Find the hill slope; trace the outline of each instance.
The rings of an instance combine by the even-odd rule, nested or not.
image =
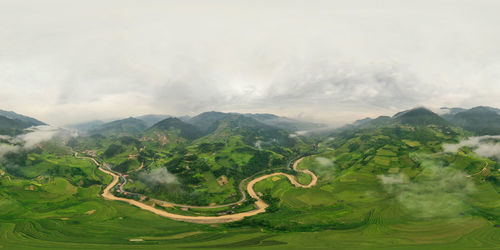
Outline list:
[[[494,109],[487,107],[481,107],[477,107],[457,113],[451,117],[449,117],[449,121],[455,125],[463,128],[479,135],[495,135],[500,134],[500,116]]]
[[[195,126],[191,124],[184,122],[177,118],[167,118],[153,125],[148,131],[161,132],[165,132],[174,133],[181,137],[191,140],[198,138],[202,135],[201,131]]]
[[[10,111],[6,111],[0,110],[0,135],[15,135],[23,133],[24,129],[34,126],[47,125],[40,121],[33,118],[18,114],[14,112]]]
[[[130,117],[125,119],[115,121],[99,125],[88,131],[89,134],[100,134],[106,136],[111,136],[132,135],[138,135],[143,132],[147,128],[147,124],[143,121],[135,118]]]
[[[148,127],[150,127],[159,122],[167,118],[168,118],[172,117],[168,115],[164,115],[148,114],[150,115],[145,115],[134,117],[136,118],[143,121],[147,124]]]
[[[261,122],[251,117],[245,115],[233,113],[207,112],[192,118],[189,122],[202,130],[205,135],[205,139],[212,141],[225,141],[234,136],[240,136],[244,142],[250,145],[253,145],[258,142],[278,143],[278,144],[290,146],[294,143],[293,139],[289,137],[289,133],[285,130],[274,127]]]
[[[85,122],[64,126],[68,128],[68,129],[72,129],[77,130],[81,132],[85,132],[90,130],[95,129],[104,124],[105,122],[98,120],[95,120],[91,121]]]
[[[18,120],[22,122],[27,125],[31,126],[35,126],[46,125],[45,123],[38,120],[34,118],[30,117],[15,113],[16,112],[0,110],[0,116],[3,116],[14,120]]]
[[[394,119],[404,124],[415,126],[419,126],[436,125],[446,126],[450,125],[446,120],[435,113],[425,108],[417,108],[401,112],[394,116]]]

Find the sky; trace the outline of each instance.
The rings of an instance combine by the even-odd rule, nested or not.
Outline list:
[[[98,119],[109,119],[147,114],[194,115],[206,111],[257,113],[270,113],[301,119],[338,125],[362,118],[393,114],[398,111],[419,106],[437,109],[443,106],[467,108],[480,105],[500,107],[500,20],[498,0],[430,0],[408,1],[368,0],[330,1],[256,0],[249,1],[221,0],[143,0],[139,1],[117,0],[92,0],[78,1],[56,0],[0,0],[0,108],[31,116],[53,125],[63,125]]]

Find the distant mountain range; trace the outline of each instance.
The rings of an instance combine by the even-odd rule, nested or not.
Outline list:
[[[452,125],[442,117],[431,111],[425,108],[416,108],[414,109],[397,113],[393,118],[398,122],[409,125],[416,126],[438,125],[443,126],[447,126]]]
[[[274,141],[285,145],[291,142],[288,131],[292,131],[290,128],[293,123],[291,119],[287,120],[288,123],[282,123],[283,124],[274,123],[272,126],[264,121],[279,119],[277,116],[269,115],[247,114],[212,112],[206,112],[194,117],[187,122],[199,128],[205,135],[209,135],[207,139],[214,141],[228,138],[237,135],[242,136],[244,141],[248,143],[253,143],[256,137],[257,139],[263,141]],[[282,125],[287,124],[287,126]]]
[[[368,129],[388,126],[393,125],[399,125],[422,126],[432,125],[447,126],[452,126],[447,120],[435,113],[422,107],[412,109],[403,111],[396,113],[393,117],[387,116],[380,116],[374,119],[366,118],[356,121],[352,124],[346,125],[341,129],[351,129],[355,128]]]
[[[148,127],[150,127],[159,122],[165,119],[172,117],[173,116],[167,115],[162,115],[152,114],[148,114],[150,115],[146,115],[135,117],[136,118],[143,121],[147,124]]]
[[[171,117],[163,120],[157,123],[147,130],[150,132],[167,132],[176,133],[180,137],[184,138],[188,140],[193,140],[202,136],[203,134],[201,129],[191,124],[185,122],[177,118]]]
[[[25,129],[34,126],[46,125],[46,124],[36,119],[27,116],[21,115],[11,111],[0,110],[0,135],[11,135],[11,136],[23,133]]]
[[[177,131],[181,137],[191,140],[213,133],[221,134],[223,130],[229,136],[228,129],[235,130],[260,131],[259,135],[269,133],[276,135],[277,131],[285,131],[292,132],[325,128],[325,125],[282,117],[271,114],[250,114],[228,113],[211,111],[202,113],[193,117],[185,116],[177,118],[167,115],[157,115],[151,114],[108,122],[97,120],[66,126],[87,134],[100,134],[106,136],[138,135],[146,131]],[[383,116],[373,119],[369,118],[361,119],[343,128],[370,128],[395,124],[405,124],[415,126],[424,126],[431,125],[459,127],[478,135],[493,135],[500,134],[500,109],[486,106],[480,106],[469,109],[455,107],[451,108],[445,107],[441,108],[441,116],[427,109],[422,107],[400,112],[391,117]],[[9,111],[0,110],[0,135],[16,135],[22,133],[27,128],[46,124],[36,119]],[[282,135],[282,141],[286,139]]]
[[[99,125],[94,126],[87,131],[85,131],[89,134],[99,134],[105,136],[113,136],[134,135],[138,135],[148,128],[148,126],[146,122],[142,120],[135,118],[131,117],[125,119],[113,121],[108,123],[104,123]]]
[[[294,131],[314,129],[324,127],[323,124],[312,123],[274,115],[270,114],[250,114],[226,113],[211,111],[213,112],[205,112],[193,117],[185,116],[175,118],[168,115],[146,115],[108,122],[106,123],[102,121],[98,120],[66,126],[69,128],[88,134],[117,135],[129,133],[134,135],[147,130],[152,130],[165,129],[165,126],[174,127],[188,127],[186,124],[194,125],[198,131],[192,134],[207,134],[216,130],[219,124],[216,122],[233,117],[246,118],[253,123],[257,123],[271,127],[290,131]],[[182,130],[186,133],[185,129]]]
[[[441,111],[444,111],[442,115],[439,115],[425,108],[417,108],[400,112],[391,117],[387,116],[381,116],[375,119],[367,118],[356,121],[352,124],[345,126],[344,129],[355,128],[371,128],[389,125],[398,123],[402,124],[406,124],[414,126],[424,126],[431,125],[460,127],[476,135],[496,135],[500,134],[500,109],[484,106],[480,106],[469,109],[459,108],[441,108]]]
[[[446,119],[456,126],[461,127],[478,135],[495,135],[500,134],[500,110],[492,107],[479,106],[471,109],[461,111],[451,115],[444,116]]]

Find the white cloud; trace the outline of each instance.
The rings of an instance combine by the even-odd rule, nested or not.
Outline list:
[[[457,152],[460,148],[465,147],[469,147],[473,148],[473,152],[481,156],[486,157],[494,157],[500,160],[500,144],[496,142],[488,141],[488,139],[500,140],[500,136],[493,136],[488,135],[484,136],[470,137],[463,140],[456,144],[443,144],[443,148],[445,152],[449,152],[453,153]]]
[[[150,183],[154,185],[165,184],[177,184],[179,183],[175,175],[171,174],[167,169],[168,168],[156,168],[158,169],[154,169],[149,173],[141,173],[139,177],[142,180],[148,183]]]
[[[75,135],[68,131],[58,128],[50,126],[43,125],[29,128],[27,133],[15,136],[16,137],[4,136],[0,136],[0,139],[6,140],[9,144],[0,143],[0,158],[7,153],[11,152],[15,152],[24,149],[28,150],[34,148],[42,142],[50,140],[57,136],[68,138]]]
[[[323,157],[317,157],[315,158],[317,162],[323,166],[327,167],[329,166],[333,166],[333,161],[327,158]]]
[[[375,2],[366,0],[350,1],[255,1],[249,2],[220,0],[210,1],[90,1],[71,2],[60,0],[35,1],[25,0],[3,0],[0,6],[0,108],[14,110],[54,124],[73,123],[86,120],[137,115],[146,113],[191,114],[209,110],[245,112],[271,112],[294,117],[302,113],[310,117],[339,123],[422,105],[429,107],[449,106],[500,105],[497,97],[500,92],[500,52],[498,48],[500,33],[495,30],[500,19],[496,11],[500,6],[496,1],[467,2],[431,1],[414,2],[389,0]]]

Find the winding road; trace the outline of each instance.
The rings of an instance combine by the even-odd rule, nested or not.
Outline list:
[[[297,167],[303,158],[301,158],[293,163],[293,169],[298,172],[302,172],[311,175],[311,182],[307,185],[303,185],[296,181],[295,177],[289,174],[280,172],[264,175],[251,180],[247,185],[247,191],[250,197],[254,198],[256,200],[254,204],[256,208],[250,211],[233,214],[216,216],[191,216],[172,213],[159,209],[136,200],[119,197],[114,196],[111,191],[112,188],[118,184],[121,176],[101,166],[94,158],[88,157],[79,157],[75,151],[75,158],[90,159],[97,165],[99,170],[112,176],[113,178],[112,182],[105,188],[102,195],[105,199],[110,200],[122,201],[167,218],[174,220],[202,224],[225,223],[237,221],[244,219],[246,217],[253,216],[264,212],[269,205],[262,200],[256,193],[254,190],[254,185],[259,182],[267,178],[281,175],[287,177],[290,182],[295,186],[301,188],[309,188],[317,184],[317,176],[309,170],[298,170]],[[247,199],[243,189],[243,184],[246,179],[240,183],[240,191],[242,191],[243,197],[238,203]],[[214,208],[227,206],[232,204],[226,204],[222,205],[203,207],[204,208]],[[201,208],[197,206],[184,206],[183,207]],[[173,205],[177,204],[171,203]]]

